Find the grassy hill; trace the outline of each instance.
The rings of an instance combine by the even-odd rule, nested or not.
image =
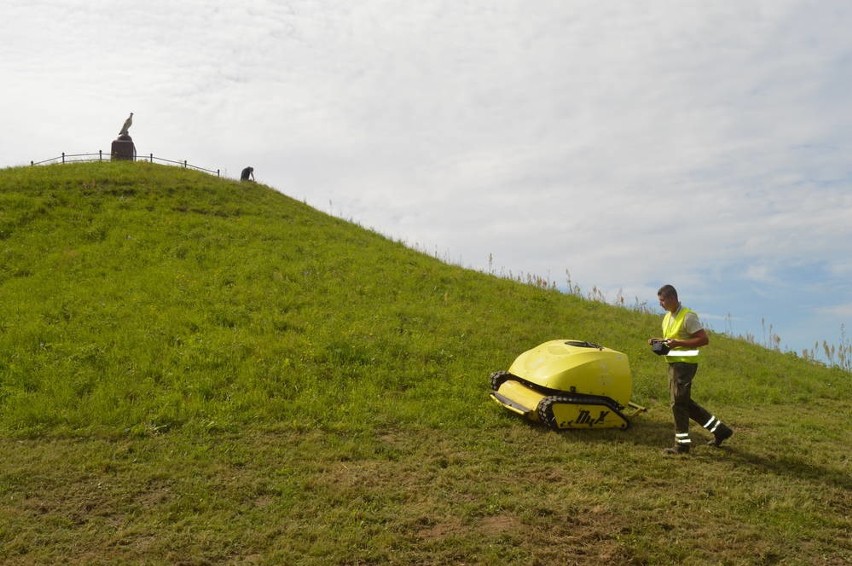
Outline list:
[[[663,458],[659,450],[673,441],[664,364],[649,352],[644,340],[656,332],[660,318],[450,266],[355,225],[330,217],[262,185],[231,182],[184,169],[140,163],[97,163],[0,170],[0,559],[3,563],[334,564],[597,564],[846,564],[852,561],[849,453],[852,381],[849,374],[721,336],[711,336],[695,386],[695,397],[737,430],[725,449],[704,448],[705,433],[694,426],[695,449],[689,457]],[[488,399],[488,376],[534,345],[557,337],[591,340],[629,354],[635,401],[648,407],[629,430],[552,432],[506,412]]]

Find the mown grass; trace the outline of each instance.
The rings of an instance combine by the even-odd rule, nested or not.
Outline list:
[[[851,561],[849,455],[850,375],[723,336],[713,336],[699,372],[694,395],[738,431],[725,450],[697,447],[688,458],[662,459],[659,450],[673,441],[664,371],[645,343],[660,318],[450,266],[358,226],[330,217],[261,185],[233,183],[182,169],[139,163],[97,163],[0,170],[0,559],[9,563],[329,564],[584,563],[663,564],[843,564]],[[629,354],[634,377],[634,399],[649,408],[628,431],[551,432],[506,413],[488,399],[488,375],[531,346],[558,337],[593,340]]]

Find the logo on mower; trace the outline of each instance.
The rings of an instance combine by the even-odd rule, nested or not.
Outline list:
[[[570,427],[573,425],[588,425],[589,427],[593,427],[604,422],[606,417],[611,411],[601,410],[597,419],[594,420],[589,410],[581,409],[576,419],[576,420],[560,424],[560,427],[565,428]]]

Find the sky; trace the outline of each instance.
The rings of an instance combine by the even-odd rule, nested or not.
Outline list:
[[[254,166],[256,180],[303,202],[463,267],[509,276],[528,275],[544,278],[561,288],[572,285],[660,313],[656,289],[670,282],[712,331],[748,336],[765,345],[776,335],[782,349],[800,353],[817,343],[848,344],[852,315],[852,2],[827,0],[425,0],[161,1],[139,3],[66,0],[3,0],[0,13],[0,168],[26,165],[62,154],[107,152],[129,112],[135,113],[130,131],[139,154],[183,161],[238,179],[242,167]]]

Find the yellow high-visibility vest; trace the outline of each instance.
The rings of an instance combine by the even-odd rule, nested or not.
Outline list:
[[[685,307],[681,307],[676,316],[673,317],[671,312],[667,312],[663,319],[662,324],[663,337],[666,339],[674,339],[681,340],[691,338],[683,329],[683,325],[687,314],[692,311]],[[698,362],[696,355],[686,357],[676,355],[677,350],[686,351],[691,349],[684,347],[674,347],[671,351],[665,358],[668,363],[680,362],[697,364]]]

